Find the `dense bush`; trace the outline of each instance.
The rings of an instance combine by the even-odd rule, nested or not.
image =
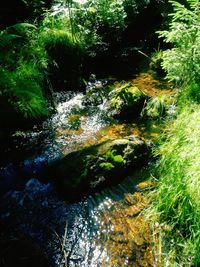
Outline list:
[[[39,45],[37,41],[37,29],[34,25],[26,23],[20,23],[8,28],[0,33],[1,46],[0,57],[2,67],[0,73],[0,92],[1,102],[3,101],[9,104],[9,113],[11,108],[13,114],[17,113],[19,118],[40,118],[46,116],[48,112],[46,100],[44,94],[44,80],[47,69],[47,58],[46,51],[41,47]]]
[[[90,0],[82,4],[77,3],[72,1],[67,1],[68,4],[58,8],[51,13],[57,19],[60,17],[68,21],[68,25],[67,27],[75,37],[81,39],[88,51],[91,55],[96,53],[98,49],[102,50],[107,49],[108,44],[112,39],[116,41],[120,37],[120,33],[125,27],[125,20],[126,14],[124,10],[123,1],[119,0],[111,1],[113,0],[100,0],[96,1]],[[58,1],[62,3],[62,1]]]
[[[200,83],[200,45],[199,47],[200,39],[200,4],[199,0],[188,0],[186,5],[182,4],[177,1],[170,0],[172,1],[168,1],[173,5],[173,12],[174,13],[170,14],[171,20],[168,31],[163,31],[159,32],[160,36],[164,38],[165,42],[172,44],[174,47],[163,52],[163,61],[162,66],[167,72],[167,77],[171,80],[176,82],[181,85],[191,83]]]

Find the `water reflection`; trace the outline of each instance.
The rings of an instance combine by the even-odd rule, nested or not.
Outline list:
[[[20,239],[25,237],[38,244],[41,249],[49,258],[53,267],[73,267],[78,266],[85,267],[152,266],[156,266],[149,224],[145,223],[141,213],[146,206],[148,202],[141,192],[152,186],[151,182],[141,184],[136,175],[126,178],[121,184],[104,190],[77,203],[67,203],[56,194],[53,182],[43,182],[37,177],[44,167],[51,165],[53,161],[57,160],[66,154],[85,146],[110,139],[118,138],[133,134],[140,135],[144,133],[144,138],[150,138],[159,131],[155,123],[151,123],[148,132],[151,136],[146,135],[146,126],[133,124],[116,124],[111,122],[104,110],[104,99],[95,106],[84,106],[83,101],[83,93],[63,92],[55,94],[56,107],[57,111],[55,115],[41,126],[34,127],[32,131],[16,132],[13,136],[21,152],[20,160],[13,161],[1,168],[0,175],[6,189],[0,201],[0,224],[2,220],[4,226],[0,233],[0,240],[13,238]],[[143,180],[149,177],[144,173],[138,178]],[[102,86],[102,83],[95,82],[97,86]],[[24,180],[21,185],[18,180]],[[89,85],[92,89],[94,84]]]

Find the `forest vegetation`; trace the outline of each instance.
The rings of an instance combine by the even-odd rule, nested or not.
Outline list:
[[[165,114],[165,108],[166,98],[162,97],[152,98],[143,111],[150,120],[164,118],[164,130],[152,145],[152,162],[147,166],[156,186],[149,194],[151,204],[144,212],[147,219],[153,224],[158,223],[159,230],[162,237],[160,254],[161,266],[199,266],[200,262],[200,116],[200,0],[171,0],[167,1],[153,0],[101,0],[75,1],[71,0],[63,1],[25,1],[15,0],[15,4],[17,12],[13,18],[13,1],[7,1],[8,6],[0,9],[1,30],[0,35],[0,118],[1,122],[0,141],[2,142],[5,135],[11,135],[13,131],[26,129],[41,123],[55,113],[54,92],[59,91],[85,91],[87,82],[93,77],[115,77],[119,80],[129,79],[133,74],[150,68],[156,78],[165,79],[173,84],[173,102],[174,114]],[[126,166],[126,161],[117,151],[113,150],[97,162],[100,167],[94,171],[100,171],[106,174],[116,166],[120,169],[122,165]],[[152,115],[155,107],[157,114]],[[164,231],[167,226],[170,230]]]

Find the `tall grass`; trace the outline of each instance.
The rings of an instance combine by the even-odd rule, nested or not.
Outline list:
[[[159,178],[157,190],[153,192],[153,200],[151,212],[158,214],[161,221],[169,225],[174,229],[165,236],[172,240],[168,244],[168,248],[164,258],[164,262],[169,261],[169,254],[170,258],[171,266],[199,266],[200,262],[200,233],[199,229],[200,225],[200,133],[200,106],[193,104],[184,108],[172,125],[171,132],[166,139],[155,152],[156,156],[160,155],[160,159],[157,164],[156,175]],[[176,263],[180,265],[175,265]]]
[[[173,47],[163,52],[163,61],[161,64],[167,73],[167,77],[179,86],[178,101],[178,114],[176,119],[168,124],[168,132],[155,151],[155,156],[160,156],[154,171],[158,181],[157,188],[152,194],[152,206],[149,213],[156,215],[159,221],[168,226],[169,231],[164,233],[161,255],[163,266],[200,266],[200,107],[199,103],[200,99],[200,87],[199,83],[200,79],[199,73],[200,67],[200,53],[199,46],[200,30],[199,26],[200,18],[200,4],[199,0],[186,0],[183,5],[179,1],[169,0],[173,7],[173,13],[170,14],[171,20],[168,31],[159,32],[160,36],[164,38],[165,42],[170,43]]]
[[[5,103],[9,103],[9,113],[11,108],[13,114],[18,114],[19,121],[22,119],[32,118],[37,119],[48,115],[47,101],[45,97],[44,82],[47,73],[48,59],[46,52],[43,47],[39,46],[37,39],[37,30],[36,26],[26,23],[19,23],[2,31],[0,36],[1,42],[1,47],[0,56],[2,67],[0,73],[0,92],[1,102],[4,101],[4,107],[7,108]],[[3,121],[7,118],[2,117]],[[2,113],[6,112],[1,110]]]

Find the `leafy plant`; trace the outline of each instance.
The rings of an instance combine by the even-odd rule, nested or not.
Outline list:
[[[179,106],[184,108],[186,104],[190,105],[190,102],[195,102],[200,103],[200,85],[194,82],[189,83],[191,84],[185,86],[182,90],[180,95],[179,96]]]
[[[170,101],[169,97],[163,96],[159,96],[155,97],[151,97],[147,102],[145,106],[142,111],[141,115],[144,116],[146,116],[150,118],[155,119],[160,118],[165,115],[168,107],[169,107],[169,103]]]
[[[108,171],[112,170],[114,167],[114,165],[112,163],[108,162],[103,162],[99,164],[100,169],[107,172]]]
[[[107,49],[108,44],[107,42],[115,38],[115,42],[120,36],[120,32],[122,32],[125,27],[125,20],[126,14],[124,10],[123,1],[121,0],[100,0],[96,1],[92,0],[88,0],[83,4],[79,4],[70,0],[70,6],[67,0],[67,5],[64,5],[56,11],[51,14],[56,18],[65,18],[68,22],[68,31],[72,31],[71,32],[75,39],[77,38],[81,40],[84,44],[84,46],[90,55],[94,55],[98,49],[103,50]]]
[[[163,60],[162,64],[163,68],[167,71],[167,77],[171,80],[177,82],[178,84],[199,83],[200,81],[200,45],[199,47],[200,39],[200,4],[199,0],[187,0],[187,6],[178,2],[179,1],[169,0],[173,7],[173,12],[174,13],[170,14],[171,20],[168,31],[158,31],[160,37],[164,38],[165,42],[172,44],[174,47],[163,52]]]
[[[1,32],[0,38],[2,42],[1,45],[0,59],[2,62],[2,68],[0,72],[0,93],[3,101],[9,105],[12,109],[15,112],[22,118],[39,118],[48,115],[47,102],[44,93],[44,81],[47,71],[47,61],[48,61],[46,52],[43,47],[40,47],[37,41],[37,37],[36,33],[37,29],[35,25],[24,23],[19,23]]]

